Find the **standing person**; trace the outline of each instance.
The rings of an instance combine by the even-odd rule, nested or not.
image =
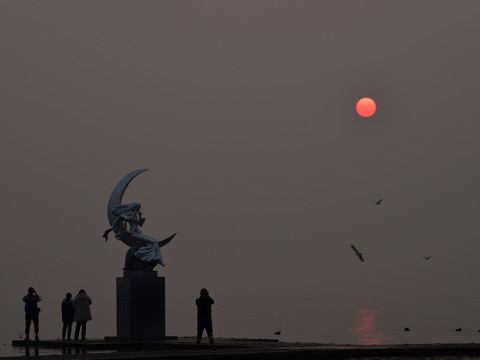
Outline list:
[[[73,302],[74,314],[74,320],[76,321],[76,325],[74,339],[78,341],[79,337],[80,328],[82,329],[81,336],[81,340],[86,340],[86,327],[87,321],[92,319],[90,308],[92,302],[90,298],[86,293],[84,289],[81,289],[75,298]]]
[[[74,310],[73,305],[72,294],[68,291],[65,298],[62,302],[61,306],[63,327],[62,330],[62,340],[65,340],[66,332],[67,334],[67,340],[71,341],[72,324],[74,320]],[[68,329],[68,334],[67,331]]]
[[[25,339],[26,341],[30,340],[29,334],[30,330],[31,323],[33,320],[35,335],[35,340],[37,341],[39,340],[38,336],[39,330],[39,315],[40,309],[37,304],[37,303],[43,299],[38,295],[33,287],[28,287],[28,294],[23,297],[23,301],[25,302],[25,319],[26,323],[25,332]]]
[[[200,292],[200,298],[196,299],[197,313],[197,329],[196,348],[197,351],[200,345],[203,332],[204,328],[206,330],[212,350],[215,351],[213,335],[213,330],[211,312],[211,307],[214,303],[214,301],[209,295],[207,289],[202,288]]]

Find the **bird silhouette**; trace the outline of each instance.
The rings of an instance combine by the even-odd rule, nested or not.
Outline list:
[[[426,261],[430,259],[432,256],[423,256]]]
[[[383,198],[378,199],[380,200],[374,201],[373,202],[377,205],[381,205],[381,203],[383,200]]]
[[[364,261],[363,254],[358,251],[354,245],[351,245],[351,247],[355,252],[355,253],[359,258],[363,263]]]
[[[281,331],[278,331],[273,334],[275,335],[281,335]]]
[[[462,331],[462,328],[459,328],[455,329],[455,331],[460,332]]]
[[[406,332],[410,331],[410,328],[406,327],[404,329],[405,333]]]

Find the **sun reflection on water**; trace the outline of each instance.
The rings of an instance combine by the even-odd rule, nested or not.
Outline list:
[[[359,316],[355,323],[355,327],[350,330],[353,336],[360,344],[367,345],[379,345],[386,341],[392,340],[392,338],[384,334],[379,330],[377,328],[376,320],[377,310],[363,309],[359,311]]]

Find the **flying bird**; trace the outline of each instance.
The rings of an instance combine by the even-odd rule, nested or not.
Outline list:
[[[362,253],[359,252],[354,245],[351,245],[351,247],[355,252],[355,253],[359,258],[363,263],[364,261],[364,257],[363,259]]]
[[[405,332],[409,332],[410,330],[410,328],[406,327],[404,329]]]
[[[460,332],[462,331],[462,328],[459,328],[455,329],[455,331]]]
[[[281,331],[276,331],[278,332],[274,332],[274,335],[281,335]]]
[[[432,257],[430,256],[423,256],[426,261],[430,259]]]
[[[377,205],[381,205],[381,203],[383,200],[383,198],[380,199],[376,201],[372,201]]]

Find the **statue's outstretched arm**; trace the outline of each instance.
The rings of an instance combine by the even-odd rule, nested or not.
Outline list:
[[[105,238],[105,241],[109,240],[108,239],[108,235],[113,229],[113,227],[112,227],[108,229],[104,232],[104,233],[102,237]]]
[[[117,225],[120,220],[121,222],[121,217],[119,216],[112,222],[111,227],[106,230],[103,235],[103,239],[104,237],[106,242],[108,239],[108,235],[111,231],[115,230],[114,229]],[[123,229],[122,230],[123,232]]]

